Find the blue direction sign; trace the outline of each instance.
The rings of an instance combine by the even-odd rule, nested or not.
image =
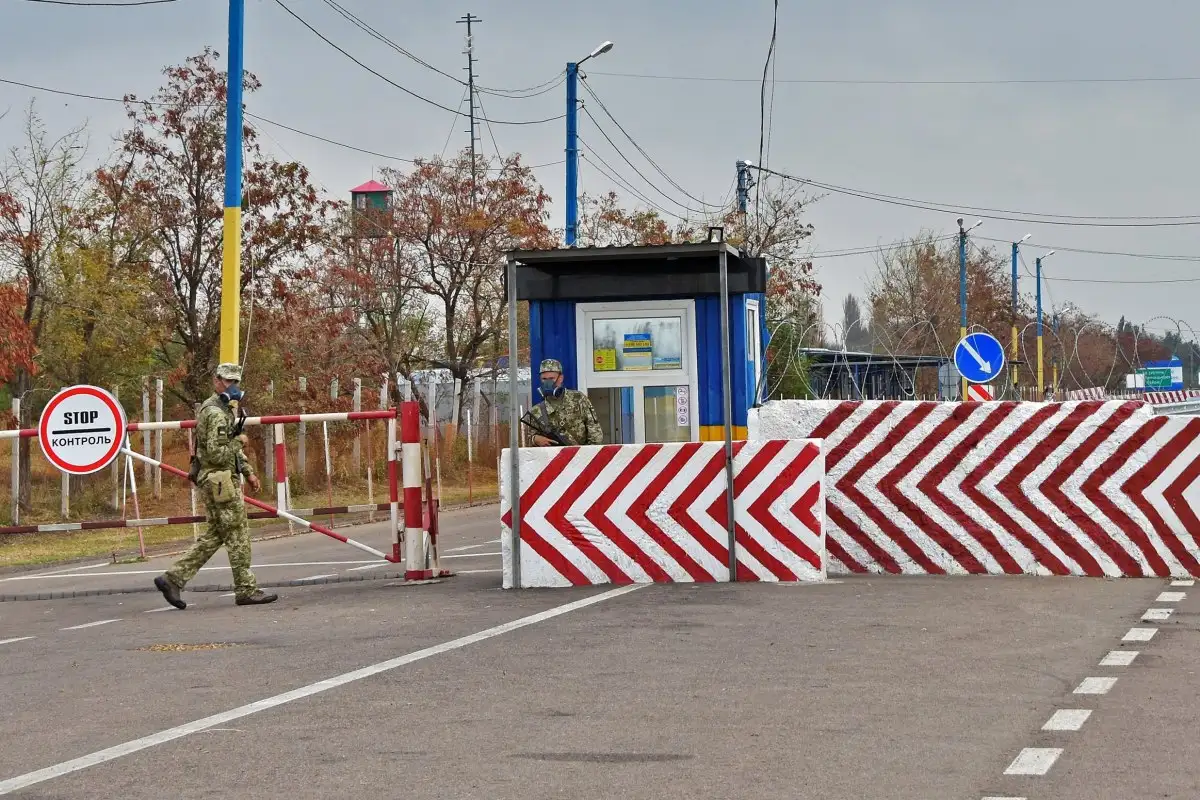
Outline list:
[[[954,352],[954,363],[964,378],[971,383],[988,383],[1003,373],[1005,358],[1003,346],[996,338],[986,333],[972,333],[959,342]]]

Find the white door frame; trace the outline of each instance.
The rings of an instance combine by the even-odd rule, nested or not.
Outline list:
[[[698,362],[696,336],[695,300],[663,300],[658,301],[641,301],[578,303],[576,307],[578,381],[580,391],[587,392],[589,388],[633,388],[634,424],[635,443],[645,443],[645,407],[644,386],[689,386],[689,424],[691,441],[699,441]],[[681,316],[681,370],[664,370],[597,372],[593,370],[592,321],[626,317],[637,316]]]
[[[747,349],[753,361],[753,371],[750,377],[751,381],[750,389],[747,393],[752,405],[757,405],[758,399],[759,382],[761,381],[762,361],[762,355],[761,351],[762,343],[760,332],[761,326],[761,308],[759,300],[747,298],[746,303],[746,325]],[[749,323],[752,311],[757,324],[752,327]]]

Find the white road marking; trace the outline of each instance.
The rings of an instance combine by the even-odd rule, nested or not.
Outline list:
[[[161,574],[163,570],[158,569],[148,570],[121,570],[102,572],[84,573],[74,572],[18,576],[0,579],[0,582],[37,580],[43,578],[65,579],[76,578],[99,578],[115,576]],[[376,563],[362,560],[348,560],[344,561],[318,561],[251,564],[251,570],[278,568],[317,566],[336,566],[371,563]],[[228,566],[204,566],[199,571],[215,571],[228,570]]]
[[[1127,651],[1115,650],[1109,652],[1100,663],[1100,666],[1130,666],[1140,652],[1136,651]]]
[[[245,717],[383,673],[406,665],[461,648],[557,617],[638,590],[641,584],[621,587],[562,605],[472,634],[310,684],[236,708],[31,772],[0,781],[0,794],[6,794],[122,757],[199,732],[215,728]]]
[[[1162,603],[1169,603],[1180,602],[1186,598],[1186,592],[1178,591],[1180,592],[1163,592],[1156,598],[1155,602]]]
[[[1190,587],[1195,585],[1195,581],[1190,579],[1184,580],[1175,580],[1171,582],[1170,586],[1183,587]]]
[[[1141,617],[1142,621],[1166,621],[1171,616],[1173,609],[1150,608]]]
[[[307,578],[296,579],[299,581],[311,581],[328,578],[336,577],[336,573],[332,573],[328,574],[324,574],[306,577]]]
[[[440,558],[445,559],[470,558],[490,557],[493,556],[499,557],[503,554],[499,552],[491,552],[487,553],[474,553],[450,555],[441,556]]]
[[[1061,748],[1024,748],[1013,761],[1005,771],[1005,775],[1045,775],[1064,750]]]
[[[234,592],[224,594],[220,595],[222,598],[229,597],[234,597],[236,593]]]
[[[445,551],[447,553],[454,553],[472,549],[476,549],[489,546],[489,545],[501,543],[501,539],[498,539],[478,544],[468,545],[451,548]]]
[[[37,638],[33,636],[25,636],[23,637],[19,637],[11,638],[0,640],[0,645],[9,644],[32,639]]]
[[[988,796],[981,799],[984,800],[1027,800],[1027,798],[1023,797],[995,796]]]
[[[387,565],[392,562],[383,561],[383,562],[373,563],[355,567],[349,569],[348,572],[369,570],[376,569]]]
[[[1149,642],[1155,635],[1158,629],[1150,628],[1141,628],[1133,627],[1125,635],[1122,640],[1126,641]]]
[[[502,572],[502,569],[478,569],[476,570],[464,570],[456,571],[456,574],[460,575],[469,574],[490,574]]]
[[[1042,727],[1042,731],[1078,731],[1090,716],[1093,711],[1085,709],[1061,709],[1056,711]]]
[[[63,631],[77,630],[94,627],[119,621],[121,621],[121,618],[116,618],[112,619],[109,619],[92,622],[74,626],[59,629]]]
[[[85,570],[91,570],[110,565],[112,562],[97,562],[97,563],[86,565],[78,565],[66,568],[55,570],[48,572],[43,572],[29,577],[43,577],[52,576],[60,574]],[[12,580],[11,578],[4,580]]]
[[[145,611],[142,613],[157,613],[166,611],[175,610],[173,606],[165,606],[167,607],[157,608]]]
[[[1074,691],[1073,694],[1107,694],[1115,684],[1118,679],[1114,677],[1089,677],[1084,679]]]

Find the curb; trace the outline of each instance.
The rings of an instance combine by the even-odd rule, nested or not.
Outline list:
[[[341,576],[311,580],[302,579],[283,581],[258,582],[259,588],[282,588],[328,584],[335,584],[390,580],[400,580],[405,585],[424,585],[441,583],[445,580],[440,578],[417,580],[404,580],[404,572],[390,572],[367,575]],[[0,603],[9,602],[38,601],[132,594],[161,593],[154,585],[145,586],[103,589],[4,595],[0,595]],[[183,591],[200,593],[231,592],[236,588],[231,585],[211,585],[189,586]]]

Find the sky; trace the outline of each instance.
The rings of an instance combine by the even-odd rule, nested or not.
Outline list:
[[[1194,152],[1200,137],[1200,53],[1194,46],[1200,3],[1152,0],[1137,5],[1111,0],[865,3],[859,0],[779,0],[769,152],[763,162],[773,170],[859,191],[909,198],[940,209],[915,208],[829,192],[809,210],[815,253],[883,246],[925,230],[953,234],[963,206],[1006,210],[987,214],[1042,222],[989,219],[970,233],[975,243],[1010,255],[1009,243],[1024,236],[1021,292],[1032,296],[1034,257],[1057,247],[1045,263],[1047,308],[1072,303],[1113,323],[1122,316],[1161,331],[1200,328],[1200,282],[1147,283],[1200,277],[1200,163]],[[518,89],[544,84],[607,39],[614,49],[584,65],[587,81],[618,122],[676,183],[706,203],[728,198],[738,158],[759,162],[760,82],[772,29],[772,0],[607,0],[601,4],[528,0],[421,1],[339,0],[340,4],[405,49],[448,74],[465,77],[465,12],[483,19],[473,27],[478,83],[490,89]],[[264,87],[246,98],[248,110],[270,120],[360,148],[402,158],[450,154],[469,143],[465,118],[416,99],[358,66],[303,27],[279,2],[379,73],[444,107],[465,110],[463,87],[360,31],[322,0],[246,0],[246,63]],[[0,0],[0,78],[99,96],[150,95],[162,82],[161,70],[211,46],[226,54],[228,9],[222,0],[187,0],[121,8]],[[563,226],[564,123],[498,124],[558,117],[565,108],[565,91],[560,85],[531,98],[481,94],[484,115],[498,122],[480,130],[484,152],[522,153],[554,200],[551,224]],[[590,116],[580,114],[581,190],[594,194],[614,188],[632,204],[630,193],[600,173],[604,162],[661,207],[677,213],[698,205],[661,177],[581,88]],[[121,105],[59,96],[0,83],[0,146],[19,144],[24,108],[34,96],[52,134],[87,121],[93,158],[109,152],[124,121]],[[386,166],[406,166],[260,123],[264,150],[308,165],[318,187],[341,197]],[[846,293],[863,294],[876,265],[872,254],[816,258],[827,320],[837,322]],[[1188,224],[1155,225],[1129,217],[1189,216]],[[1134,254],[1110,255],[1070,252],[1064,248]],[[1046,225],[1045,214],[1076,217]],[[1147,259],[1145,255],[1181,256],[1191,260]]]

